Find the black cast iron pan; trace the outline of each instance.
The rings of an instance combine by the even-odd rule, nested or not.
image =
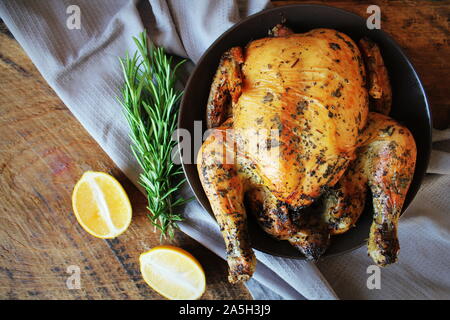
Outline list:
[[[245,46],[248,42],[267,36],[268,30],[282,21],[297,33],[307,32],[312,29],[322,27],[335,29],[345,33],[357,41],[364,36],[368,36],[379,45],[390,76],[393,94],[393,106],[390,116],[408,127],[414,136],[417,146],[417,162],[414,177],[408,192],[403,211],[407,208],[419,189],[428,164],[431,148],[431,119],[430,110],[423,87],[414,68],[399,46],[391,37],[381,30],[369,30],[366,26],[366,20],[358,15],[336,8],[319,5],[291,5],[267,10],[251,16],[232,27],[216,40],[203,55],[190,77],[181,103],[179,119],[179,127],[188,130],[194,138],[194,121],[202,121],[202,129],[206,131],[205,110],[211,83],[221,56],[225,51],[234,46]],[[336,255],[356,249],[365,243],[368,236],[372,213],[371,201],[368,201],[364,212],[354,228],[342,235],[333,237],[329,248],[323,256]],[[264,232],[249,215],[249,231],[252,245],[255,249],[277,256],[304,259],[302,254],[285,241],[277,241]],[[195,161],[200,144],[195,145],[192,137],[193,152],[182,154],[183,168],[188,181],[198,200],[209,213],[213,214],[208,200],[200,182]]]

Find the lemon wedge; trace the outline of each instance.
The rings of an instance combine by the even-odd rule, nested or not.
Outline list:
[[[121,185],[114,177],[102,172],[87,171],[82,176],[75,186],[72,195],[72,204],[75,216],[80,224],[87,232],[96,237],[101,238],[115,238],[126,230],[131,222],[132,210],[129,199],[125,191]]]
[[[158,246],[140,255],[140,269],[145,282],[152,288],[167,299],[176,300],[192,300],[200,298],[204,292],[206,284],[204,271],[199,262],[190,254],[186,251],[180,248],[172,246]]]

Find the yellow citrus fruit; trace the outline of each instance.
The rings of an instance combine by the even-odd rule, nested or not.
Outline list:
[[[96,237],[101,238],[112,238],[116,237],[125,231],[131,222],[132,210],[129,199],[125,191],[121,185],[114,177],[102,172],[86,171],[74,187],[72,198],[72,203],[74,212],[77,219],[80,224],[87,232]]]
[[[172,246],[158,246],[140,255],[140,269],[145,282],[156,291],[163,296],[172,300],[192,300],[200,298],[204,292],[206,284],[204,271],[199,262],[193,256],[183,249]]]

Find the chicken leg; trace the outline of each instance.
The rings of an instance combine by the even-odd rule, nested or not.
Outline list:
[[[293,210],[286,205],[276,199],[272,193],[264,186],[260,186],[247,192],[246,196],[249,209],[255,216],[259,224],[264,231],[279,240],[286,240],[301,252],[302,252],[307,259],[317,261],[329,245],[329,233],[325,224],[321,220],[319,215],[308,208],[295,219]]]
[[[244,186],[243,181],[237,173],[236,166],[234,162],[235,150],[233,132],[227,129],[231,128],[232,119],[230,118],[220,127],[216,128],[203,144],[198,156],[198,167],[200,179],[211,205],[225,242],[227,253],[227,259],[229,267],[229,281],[232,283],[248,280],[252,275],[255,269],[256,263],[256,259],[249,243],[247,228],[247,218],[243,200],[244,200]]]
[[[381,114],[371,112],[368,119],[368,123],[363,135],[360,148],[357,153],[357,158],[343,177],[332,190],[332,194],[326,197],[324,217],[329,225],[332,234],[339,234],[346,231],[355,224],[364,208],[364,202],[366,194],[366,185],[371,189],[373,200],[374,214],[368,244],[368,253],[377,265],[384,266],[396,262],[399,249],[399,244],[397,236],[398,221],[408,189],[413,177],[416,158],[416,147],[414,139],[409,130],[392,119]]]

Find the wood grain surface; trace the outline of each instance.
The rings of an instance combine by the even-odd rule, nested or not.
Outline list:
[[[145,198],[119,170],[79,123],[47,84],[20,46],[2,25],[0,36],[0,299],[163,299],[150,289],[141,278],[138,261],[139,254],[159,244],[159,233],[154,231],[146,215]],[[103,240],[92,237],[78,225],[71,207],[71,193],[74,185],[85,170],[105,171],[118,178],[126,190],[133,205],[133,220],[128,230],[115,240]],[[194,255],[204,267],[207,279],[207,289],[203,299],[252,299],[244,285],[230,285],[227,280],[227,267],[224,261],[197,242],[181,232],[177,232],[175,240],[170,244],[182,247]],[[81,275],[81,289],[67,289],[66,282],[68,277],[67,268],[72,265],[80,267]]]
[[[146,217],[145,198],[120,171],[77,121],[40,75],[30,60],[2,23],[0,30],[0,299],[161,299],[159,295],[146,286],[141,278],[138,266],[138,254],[160,243],[158,233],[154,232]],[[393,36],[404,49],[415,65],[423,81],[432,105],[435,127],[440,128],[448,127],[450,122],[449,96],[447,87],[450,70],[448,37],[449,33],[448,22],[450,7],[449,1],[374,1],[314,1],[309,3],[320,3],[338,7],[366,16],[366,9],[369,4],[379,4],[382,12],[382,28]],[[75,183],[85,170],[97,170],[111,173],[123,184],[133,204],[134,212],[132,226],[116,240],[102,240],[93,238],[78,225],[72,212],[70,196]],[[199,244],[182,233],[178,231],[172,244],[186,249],[196,256],[205,268],[207,279],[207,290],[203,299],[252,299],[244,285],[229,285],[226,278],[227,268],[225,262]],[[66,282],[68,277],[67,268],[72,265],[79,266],[81,271],[81,289],[67,289]],[[296,3],[306,3],[302,1],[275,1],[274,6]]]

